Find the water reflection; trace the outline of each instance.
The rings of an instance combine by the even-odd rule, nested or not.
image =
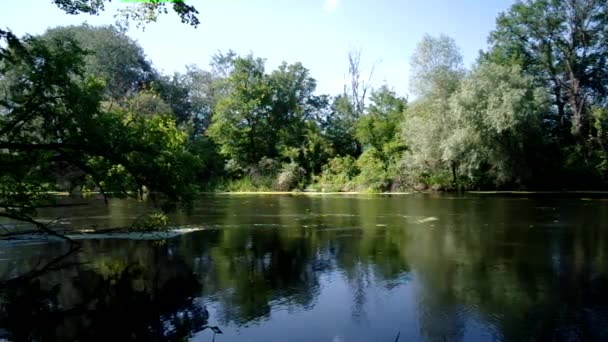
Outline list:
[[[203,199],[191,216],[175,215],[174,223],[203,225],[210,228],[162,243],[112,240],[86,242],[81,251],[65,258],[65,268],[55,267],[36,278],[2,290],[0,329],[14,340],[39,340],[54,336],[53,340],[106,340],[113,338],[132,340],[213,340],[209,326],[220,326],[224,334],[215,336],[217,341],[394,341],[398,333],[401,340],[455,341],[460,340],[608,340],[608,226],[607,202],[541,198],[537,199],[423,196],[393,197],[216,196]],[[61,245],[19,246],[0,252],[0,275],[7,279],[37,267],[39,258],[61,255]]]
[[[4,338],[14,341],[76,341],[140,340],[151,341],[180,341],[207,328],[208,313],[205,307],[198,304],[195,299],[202,289],[199,280],[180,259],[172,258],[170,252],[172,247],[133,243],[123,247],[128,249],[115,253],[96,255],[98,250],[117,247],[88,243],[81,250],[60,255],[48,264],[26,271],[20,276],[8,280],[0,284],[2,290],[0,298],[0,326]],[[28,268],[33,262],[27,258],[16,267]]]

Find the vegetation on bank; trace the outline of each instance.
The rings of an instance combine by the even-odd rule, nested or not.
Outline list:
[[[348,82],[341,94],[317,94],[315,80],[301,63],[284,63],[273,70],[267,70],[264,59],[251,55],[241,56],[231,51],[215,54],[208,69],[191,64],[185,72],[166,76],[155,69],[140,46],[118,26],[95,27],[87,25],[53,28],[39,36],[17,37],[7,30],[0,33],[0,216],[29,221],[38,207],[52,203],[48,191],[96,190],[105,194],[140,197],[147,191],[164,211],[190,203],[199,191],[288,191],[295,190],[379,192],[417,190],[552,189],[605,190],[608,184],[608,31],[608,4],[595,0],[531,0],[519,2],[499,16],[487,48],[467,70],[455,41],[447,36],[424,36],[411,58],[411,99],[396,94],[388,84],[373,87],[360,66],[361,52],[350,51],[347,62]],[[127,17],[142,23],[152,22],[167,4],[142,4]],[[103,0],[82,7],[80,2],[64,0],[55,2],[69,13],[103,11]],[[196,8],[178,2],[172,6],[183,21],[197,26]]]

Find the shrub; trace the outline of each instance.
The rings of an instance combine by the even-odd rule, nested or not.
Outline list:
[[[359,171],[354,158],[350,156],[346,156],[344,157],[336,157],[330,160],[327,164],[323,166],[321,174],[316,178],[316,182],[322,191],[325,192],[348,191],[353,189],[353,179],[358,175]]]
[[[141,230],[145,231],[152,230],[162,230],[167,228],[169,221],[167,215],[162,212],[158,211],[153,213],[143,215],[137,218],[131,226],[131,230]]]
[[[371,192],[379,192],[386,191],[390,184],[385,162],[377,156],[377,151],[373,148],[366,151],[360,156],[356,162],[356,164],[360,171],[359,175],[355,178],[355,182],[361,190]]]
[[[296,163],[292,163],[284,164],[281,169],[280,172],[274,181],[272,186],[273,190],[278,191],[289,191],[298,187],[302,186],[305,179],[306,171]]]
[[[268,182],[265,178],[264,180],[258,179],[257,182],[253,180],[251,176],[247,175],[239,179],[228,180],[224,183],[223,190],[230,192],[245,192],[266,191],[271,191],[271,187],[265,183],[272,183]]]
[[[230,159],[228,160],[227,160],[224,166],[224,171],[230,176],[237,177],[237,178],[243,175],[244,171],[244,170],[238,162],[238,161],[234,159]]]

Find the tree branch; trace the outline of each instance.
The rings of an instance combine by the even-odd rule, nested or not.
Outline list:
[[[42,231],[50,235],[57,237],[70,243],[70,245],[76,245],[77,242],[65,235],[58,233],[51,229],[46,225],[40,222],[35,220],[28,216],[24,215],[13,214],[5,212],[0,212],[0,217],[3,217],[15,220],[32,224]]]

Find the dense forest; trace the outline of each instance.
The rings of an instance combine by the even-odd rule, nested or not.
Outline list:
[[[362,191],[371,192],[423,190],[440,191],[475,189],[604,190],[608,184],[608,4],[599,0],[531,0],[519,2],[498,17],[487,46],[468,70],[456,42],[448,36],[423,36],[410,60],[411,97],[400,97],[388,84],[374,85],[360,66],[361,51],[350,51],[343,67],[348,76],[342,94],[317,94],[315,79],[301,62],[286,62],[269,71],[263,58],[228,51],[215,54],[209,67],[190,65],[185,72],[167,75],[157,71],[142,49],[121,27],[84,25],[50,28],[43,35],[17,37],[9,31],[0,31],[0,206],[0,215],[28,221],[32,211],[47,202],[46,193],[54,191],[97,191],[115,196],[163,195],[167,207],[192,200],[198,191]],[[175,9],[185,23],[198,24],[190,6],[177,2]],[[69,7],[78,2],[54,1],[68,13],[94,12],[99,9]]]

